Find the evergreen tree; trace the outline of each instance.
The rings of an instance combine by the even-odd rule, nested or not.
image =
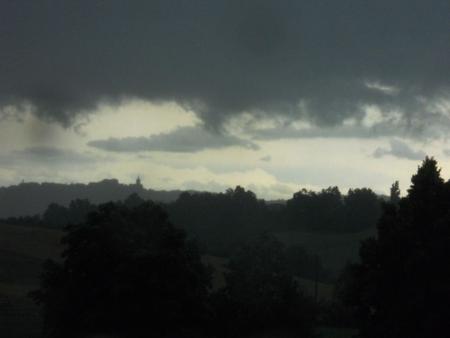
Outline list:
[[[370,338],[381,337],[391,338],[400,337],[422,338],[431,336],[444,338],[450,336],[450,315],[448,308],[450,301],[450,266],[448,262],[450,255],[450,185],[442,179],[436,161],[432,158],[426,158],[412,179],[412,183],[407,196],[401,200],[398,207],[390,203],[384,205],[383,213],[378,225],[378,237],[366,240],[362,245],[360,251],[361,263],[351,266],[347,272],[351,276],[348,280],[344,297],[348,303],[354,307],[359,320],[361,336]]]
[[[399,182],[397,181],[395,181],[392,185],[390,189],[390,202],[395,205],[399,205],[398,204],[400,200],[400,193]]]

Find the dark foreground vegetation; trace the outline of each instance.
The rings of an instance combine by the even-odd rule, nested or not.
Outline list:
[[[396,203],[385,204],[378,225],[377,237],[368,239],[362,243],[360,251],[360,263],[350,265],[342,276],[342,297],[355,313],[362,337],[372,338],[379,337],[450,337],[450,263],[450,181],[445,182],[441,177],[436,161],[432,159],[426,159],[413,177],[407,196]]]
[[[44,332],[51,337],[81,337],[90,334],[114,334],[123,337],[148,337],[150,331],[153,337],[223,337],[244,336],[269,330],[283,330],[308,337],[312,331],[315,314],[313,304],[301,294],[293,275],[289,273],[285,254],[280,243],[272,237],[264,236],[245,246],[231,257],[225,286],[215,292],[211,291],[211,270],[203,265],[196,244],[185,240],[185,232],[172,226],[163,210],[149,201],[134,207],[111,203],[100,206],[97,211],[90,214],[86,222],[77,226],[71,226],[63,241],[66,245],[63,262],[48,261],[45,265],[41,289],[31,294],[35,300],[44,305]]]
[[[342,196],[337,188],[325,189],[318,193],[302,190],[284,204],[270,204],[257,199],[253,193],[238,187],[222,194],[202,193],[182,193],[176,201],[164,204],[147,201],[135,193],[122,202],[95,205],[86,200],[75,200],[67,206],[51,204],[42,216],[8,219],[9,223],[26,225],[0,225],[0,230],[12,240],[0,241],[4,252],[0,274],[0,294],[22,293],[38,282],[29,278],[21,290],[8,287],[38,274],[38,267],[45,256],[54,258],[45,262],[39,288],[30,293],[43,315],[43,331],[46,337],[300,337],[312,337],[319,334],[325,337],[350,337],[357,334],[361,337],[448,337],[450,293],[450,184],[442,179],[435,160],[427,158],[419,168],[405,197],[401,199],[398,184],[393,185],[390,198],[382,200],[368,189],[355,189]],[[358,259],[341,253],[352,244],[356,249],[363,238]],[[15,229],[28,235],[16,238]],[[345,266],[343,257],[354,260]],[[62,237],[62,244],[58,246],[53,242]],[[27,303],[34,313],[39,309]],[[24,255],[33,252],[33,258]],[[30,322],[40,323],[33,317]]]

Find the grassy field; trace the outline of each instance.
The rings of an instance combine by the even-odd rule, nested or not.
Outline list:
[[[344,267],[347,262],[358,260],[358,254],[361,241],[371,236],[374,236],[376,232],[375,229],[370,229],[362,232],[342,234],[324,233],[313,233],[294,231],[276,233],[277,238],[286,245],[302,245],[310,254],[316,254],[320,257],[325,268],[326,268],[334,273],[338,272]]]
[[[22,254],[31,256],[40,259],[45,259],[49,257],[57,257],[62,249],[60,242],[63,232],[58,230],[35,227],[22,226],[14,225],[0,224],[0,248],[3,250],[13,252],[17,254]]]

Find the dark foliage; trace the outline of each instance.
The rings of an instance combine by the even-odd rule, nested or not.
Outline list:
[[[229,189],[224,193],[182,193],[177,201],[167,207],[172,221],[176,224],[182,224],[189,234],[207,245],[209,252],[219,255],[228,255],[232,252],[241,244],[250,238],[252,238],[267,230],[268,226],[267,209],[264,202],[257,199],[254,193],[238,186],[234,189]]]
[[[61,206],[55,203],[50,204],[42,216],[42,223],[49,227],[62,228],[67,225],[72,224],[78,224],[84,222],[88,214],[97,208],[87,200],[76,199],[76,200],[71,201],[68,207]]]
[[[0,223],[10,224],[11,225],[32,226],[36,226],[43,227],[45,226],[42,222],[40,215],[35,215],[31,216],[11,217],[9,217],[5,219],[0,219]]]
[[[242,337],[264,332],[283,332],[303,337],[310,337],[314,326],[315,308],[311,300],[303,295],[294,277],[289,271],[284,247],[274,238],[264,234],[256,240],[240,248],[230,260],[229,265],[229,272],[226,276],[226,287],[214,295],[214,302],[217,313],[217,326],[224,336],[235,337]]]
[[[349,190],[347,196],[342,196],[338,187],[330,187],[319,192],[309,191],[304,189],[294,194],[293,198],[287,201],[286,209],[287,215],[287,224],[290,229],[300,229],[309,231],[332,232],[349,232],[360,231],[375,226],[381,210],[381,204],[376,194],[368,188]]]
[[[378,225],[378,237],[366,240],[362,245],[360,251],[361,263],[350,266],[346,272],[346,285],[342,292],[343,299],[354,308],[361,330],[361,336],[369,338],[382,337],[405,337],[418,338],[431,337],[448,337],[450,333],[449,328],[450,314],[448,310],[450,299],[450,184],[442,179],[436,161],[427,157],[412,178],[412,183],[407,196],[396,204],[384,204],[383,213]]]
[[[199,254],[194,244],[186,241],[184,232],[172,226],[163,209],[149,202],[130,208],[125,205],[111,203],[99,206],[98,210],[90,214],[86,222],[69,228],[63,241],[66,245],[62,262],[48,261],[45,265],[40,289],[32,293],[34,300],[43,305],[45,332],[47,337],[76,337],[83,334],[114,334],[124,337],[140,337],[199,336],[207,318],[207,291],[210,279],[209,271],[202,265]]]
[[[229,189],[224,193],[214,193],[184,192],[175,200],[178,195],[171,195],[175,201],[164,204],[174,224],[182,224],[189,234],[208,244],[209,250],[217,254],[229,254],[244,240],[267,231],[284,231],[289,230],[343,233],[360,231],[373,227],[380,214],[380,199],[368,188],[349,190],[347,195],[342,195],[337,187],[331,187],[318,192],[309,191],[304,189],[294,194],[292,198],[285,203],[272,203],[257,199],[255,193],[238,186],[234,189]],[[106,180],[88,185],[66,185],[25,183],[7,188],[0,188],[0,204],[6,208],[2,214],[24,215],[42,211],[42,216],[15,216],[2,220],[8,223],[55,227],[63,227],[68,224],[75,224],[82,221],[87,213],[93,210],[93,205],[103,201],[126,201],[127,205],[138,204],[153,197],[152,191],[144,189],[140,184],[122,185],[115,180]]]
[[[399,182],[397,181],[395,181],[392,185],[390,189],[390,203],[396,205],[399,203],[401,198],[400,197],[401,191],[400,193]]]
[[[290,230],[340,233],[355,232],[374,227],[381,211],[381,202],[374,192],[367,188],[350,190],[346,196],[342,196],[338,188],[334,187],[315,192],[304,190],[299,191],[284,205],[280,204],[272,205],[257,199],[254,193],[238,186],[234,189],[228,189],[226,193],[182,193],[176,202],[167,205],[167,210],[174,224],[182,224],[189,234],[197,238],[203,243],[207,243],[208,251],[220,255],[230,255],[242,242],[268,231],[275,232]]]
[[[302,246],[298,245],[292,245],[287,248],[286,251],[287,269],[288,267],[289,272],[296,276],[301,277],[312,280],[317,280],[323,282],[329,282],[332,280],[331,273],[324,268],[321,261],[319,256],[308,253]]]
[[[381,204],[379,198],[371,189],[363,188],[361,189],[350,189],[344,199],[345,220],[344,222],[346,229],[341,230],[358,231],[369,228],[374,228],[381,214]]]

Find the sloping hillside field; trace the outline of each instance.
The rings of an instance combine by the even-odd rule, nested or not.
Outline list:
[[[27,296],[28,292],[37,287],[42,264],[47,257],[58,258],[61,249],[60,240],[62,235],[61,231],[12,225],[0,224],[0,336],[7,338],[30,338],[39,336],[41,322],[38,308]]]

